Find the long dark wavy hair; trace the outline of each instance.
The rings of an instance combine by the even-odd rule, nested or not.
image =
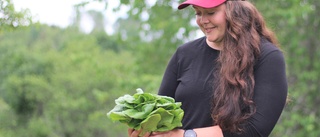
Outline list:
[[[254,75],[254,69],[255,61],[259,58],[260,52],[260,41],[263,37],[275,45],[278,45],[277,39],[272,31],[268,29],[263,17],[253,4],[248,1],[238,0],[233,0],[231,1],[226,1],[226,17],[227,25],[224,40],[224,45],[217,61],[219,66],[215,74],[216,80],[213,86],[215,87],[212,105],[212,118],[214,119],[214,123],[220,126],[225,131],[238,132],[242,132],[241,124],[244,124],[244,121],[253,115],[256,111],[255,105],[253,101],[254,88],[255,84]]]

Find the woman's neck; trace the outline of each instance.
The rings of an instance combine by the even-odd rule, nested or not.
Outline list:
[[[206,38],[206,43],[212,48],[216,50],[222,50],[223,43],[221,42],[223,41],[219,42],[211,42],[207,39]]]

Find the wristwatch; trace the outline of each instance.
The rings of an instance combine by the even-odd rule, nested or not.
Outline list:
[[[191,129],[187,129],[189,130],[185,130],[184,135],[184,137],[197,137],[197,135],[195,131]]]

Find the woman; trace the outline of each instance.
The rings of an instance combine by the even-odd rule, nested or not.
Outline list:
[[[151,136],[156,137],[217,137],[221,136],[228,137],[265,137],[269,135],[277,122],[285,105],[287,94],[287,85],[284,56],[277,46],[277,41],[273,33],[268,29],[262,16],[256,8],[250,2],[237,0],[228,1],[224,0],[187,0],[177,8],[182,9],[190,5],[194,8],[196,15],[196,23],[206,36],[184,44],[178,48],[176,52],[171,59],[165,72],[161,86],[159,90],[159,94],[173,97],[178,102],[182,102],[182,108],[185,112],[182,128],[162,133],[147,133],[145,137]],[[140,132],[129,129],[129,135],[133,137],[137,136]]]

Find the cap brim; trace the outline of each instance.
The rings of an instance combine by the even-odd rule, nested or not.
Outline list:
[[[220,5],[226,1],[227,0],[210,0],[212,1],[208,0],[188,0],[184,2],[179,5],[178,8],[180,10],[185,8],[189,6],[189,5],[193,5],[198,6],[204,8],[212,8]]]

